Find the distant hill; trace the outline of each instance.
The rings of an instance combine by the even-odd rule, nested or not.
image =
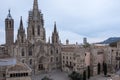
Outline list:
[[[110,44],[115,43],[119,41],[120,41],[120,37],[111,37],[106,40],[102,42],[99,43],[101,44]]]

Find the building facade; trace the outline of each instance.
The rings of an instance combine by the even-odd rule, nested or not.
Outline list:
[[[17,61],[16,58],[11,57],[8,55],[0,55],[0,80],[31,80],[31,74],[32,70],[29,68],[29,66],[24,63],[20,62]]]

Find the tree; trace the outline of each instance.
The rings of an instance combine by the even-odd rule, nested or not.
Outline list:
[[[46,76],[41,79],[42,80],[53,80],[51,79],[50,78]]]
[[[83,74],[83,80],[86,80],[86,71],[84,71]]]
[[[104,71],[104,61],[102,66],[103,66],[102,68],[103,68],[102,71],[103,69],[103,73]]]
[[[100,74],[101,66],[99,62],[98,65],[98,74]]]
[[[81,80],[81,75],[78,73],[74,71],[68,76],[73,80]]]
[[[82,46],[85,48],[87,48],[91,46],[89,45],[91,44],[87,43]]]
[[[104,63],[104,74],[106,77],[107,73],[107,65],[108,64]]]
[[[88,66],[88,80],[90,77],[90,66]]]

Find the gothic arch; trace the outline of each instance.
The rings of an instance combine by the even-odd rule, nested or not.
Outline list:
[[[48,62],[46,57],[42,56],[41,56],[38,61],[38,69],[39,71],[44,70],[45,70],[46,67],[45,66],[47,62]]]

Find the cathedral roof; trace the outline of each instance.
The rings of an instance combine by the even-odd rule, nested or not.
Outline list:
[[[8,68],[8,71],[14,71],[12,72],[17,71],[22,71],[20,72],[24,71],[22,72],[26,71],[30,71],[32,70],[28,67],[29,66],[24,63],[18,62],[17,64]]]

